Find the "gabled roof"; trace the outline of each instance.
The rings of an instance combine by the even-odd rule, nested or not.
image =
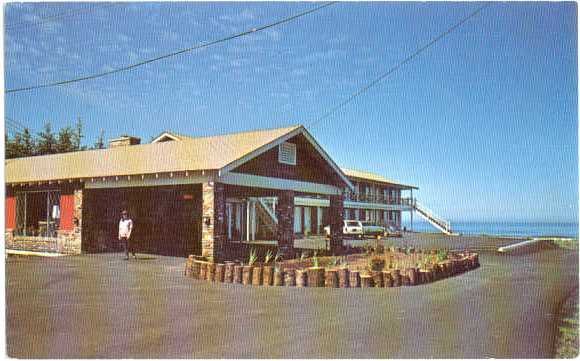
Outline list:
[[[123,146],[99,150],[93,150],[5,160],[6,183],[19,183],[99,177],[135,175],[185,171],[218,170],[227,171],[232,169],[236,164],[245,162],[291,137],[301,133],[305,135],[321,153],[348,186],[352,186],[340,168],[335,164],[301,125],[295,125],[290,127],[242,132],[197,138],[180,136],[178,141],[165,141],[139,145]]]
[[[159,135],[152,140],[151,143],[157,143],[166,141],[171,140],[180,140],[195,139],[195,137],[188,136],[180,134],[170,131],[164,131]]]
[[[418,189],[418,187],[411,185],[404,184],[399,182],[388,179],[380,175],[374,173],[363,171],[356,170],[345,168],[341,168],[343,172],[347,175],[348,178],[354,178],[376,182],[386,184],[398,186],[399,188],[406,189]]]

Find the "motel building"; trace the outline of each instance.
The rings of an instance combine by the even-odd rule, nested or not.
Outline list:
[[[120,212],[126,208],[135,225],[132,237],[137,242],[138,252],[174,256],[201,255],[215,261],[227,260],[231,255],[229,251],[238,245],[273,244],[285,255],[293,256],[295,242],[312,239],[325,239],[324,227],[330,226],[330,239],[327,246],[333,252],[340,251],[343,243],[342,227],[343,219],[367,220],[400,229],[402,212],[413,212],[412,192],[416,187],[392,181],[375,174],[340,168],[302,125],[286,128],[272,129],[196,138],[165,132],[148,144],[141,144],[138,138],[126,136],[111,140],[107,149],[93,150],[6,160],[6,248],[72,254],[119,251],[117,235]],[[411,193],[403,197],[403,190]]]

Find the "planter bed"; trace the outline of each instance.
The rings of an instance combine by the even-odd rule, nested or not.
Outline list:
[[[354,254],[339,257],[329,256],[320,257],[303,255],[300,258],[265,264],[257,262],[251,265],[231,262],[216,264],[205,261],[191,255],[186,262],[185,275],[198,279],[219,283],[231,283],[256,286],[316,287],[339,288],[386,288],[426,284],[462,273],[479,267],[478,254],[470,251],[452,252],[441,250],[424,250],[392,248],[361,254]]]

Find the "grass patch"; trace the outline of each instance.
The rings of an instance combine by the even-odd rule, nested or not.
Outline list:
[[[555,237],[551,238],[541,238],[544,240],[548,241],[553,244],[561,248],[575,250],[579,249],[578,248],[578,239],[572,238],[568,238]]]
[[[578,335],[579,329],[579,318],[578,295],[578,291],[576,291],[567,301],[563,306],[560,312],[562,318],[558,330],[558,336],[556,341],[555,354],[555,358],[576,358],[579,354],[579,339]]]

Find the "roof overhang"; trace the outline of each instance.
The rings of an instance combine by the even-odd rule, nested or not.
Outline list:
[[[410,189],[418,190],[419,188],[420,187],[395,182],[383,181],[378,180],[370,178],[361,177],[353,176],[347,176],[349,179],[353,179],[357,181],[361,181],[369,183],[374,183],[384,185],[388,185],[392,187],[404,190],[412,190]]]

